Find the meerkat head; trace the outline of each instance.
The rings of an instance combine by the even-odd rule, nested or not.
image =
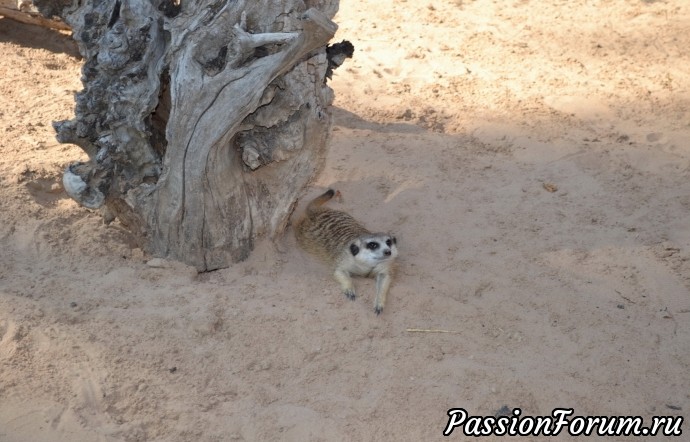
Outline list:
[[[350,246],[350,251],[356,261],[368,264],[373,266],[383,261],[394,259],[398,255],[396,238],[388,234],[379,233],[377,234],[365,235],[352,242]]]

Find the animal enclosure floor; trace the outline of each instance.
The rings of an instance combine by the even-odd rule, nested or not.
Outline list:
[[[573,408],[578,416],[688,416],[690,404],[690,12],[688,1],[371,1],[342,1],[336,20],[340,27],[336,40],[349,39],[356,54],[334,73],[334,124],[325,168],[302,200],[333,186],[343,193],[342,201],[329,203],[352,214],[373,230],[389,230],[398,236],[399,270],[382,316],[373,313],[374,281],[357,279],[358,299],[347,301],[323,266],[297,249],[291,233],[275,244],[261,243],[248,261],[232,268],[201,275],[175,262],[153,267],[117,223],[105,227],[99,216],[77,206],[61,189],[61,172],[68,163],[86,157],[78,148],[56,143],[51,121],[72,118],[82,62],[64,34],[0,20],[0,442],[135,441],[441,441],[449,408],[461,407],[476,415],[495,415],[502,407],[521,408],[523,416],[549,415],[555,407]]]

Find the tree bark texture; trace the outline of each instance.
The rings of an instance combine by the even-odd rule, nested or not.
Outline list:
[[[278,235],[284,229],[298,195],[321,167],[330,123],[331,89],[324,83],[329,66],[325,47],[338,28],[331,20],[338,8],[338,0],[203,0],[178,4],[162,0],[34,0],[41,13],[61,16],[72,28],[86,62],[82,74],[84,88],[76,97],[75,119],[54,123],[59,141],[77,144],[89,155],[89,162],[71,164],[62,179],[68,194],[87,208],[102,208],[136,233],[152,255],[184,261],[202,271],[225,267],[248,256],[257,237]]]

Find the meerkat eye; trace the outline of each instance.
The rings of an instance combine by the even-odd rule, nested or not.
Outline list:
[[[386,245],[389,247],[391,247],[393,243],[391,239],[387,239],[386,241]]]
[[[376,250],[379,246],[380,245],[376,242],[372,241],[368,243],[367,243],[366,247],[371,250]]]

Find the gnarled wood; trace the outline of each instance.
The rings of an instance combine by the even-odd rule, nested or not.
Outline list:
[[[337,29],[331,20],[337,9],[338,0],[207,0],[179,5],[160,0],[115,0],[87,1],[79,6],[46,0],[35,0],[39,9],[58,12],[72,27],[86,61],[83,71],[84,90],[77,95],[76,119],[54,123],[60,141],[79,145],[89,154],[89,162],[70,165],[63,179],[68,194],[88,208],[105,207],[140,236],[153,255],[185,261],[203,271],[219,268],[247,257],[257,236],[281,233],[298,194],[321,167],[329,126],[332,92],[325,82],[329,62],[325,47]],[[331,68],[343,62],[340,58],[330,61]]]

